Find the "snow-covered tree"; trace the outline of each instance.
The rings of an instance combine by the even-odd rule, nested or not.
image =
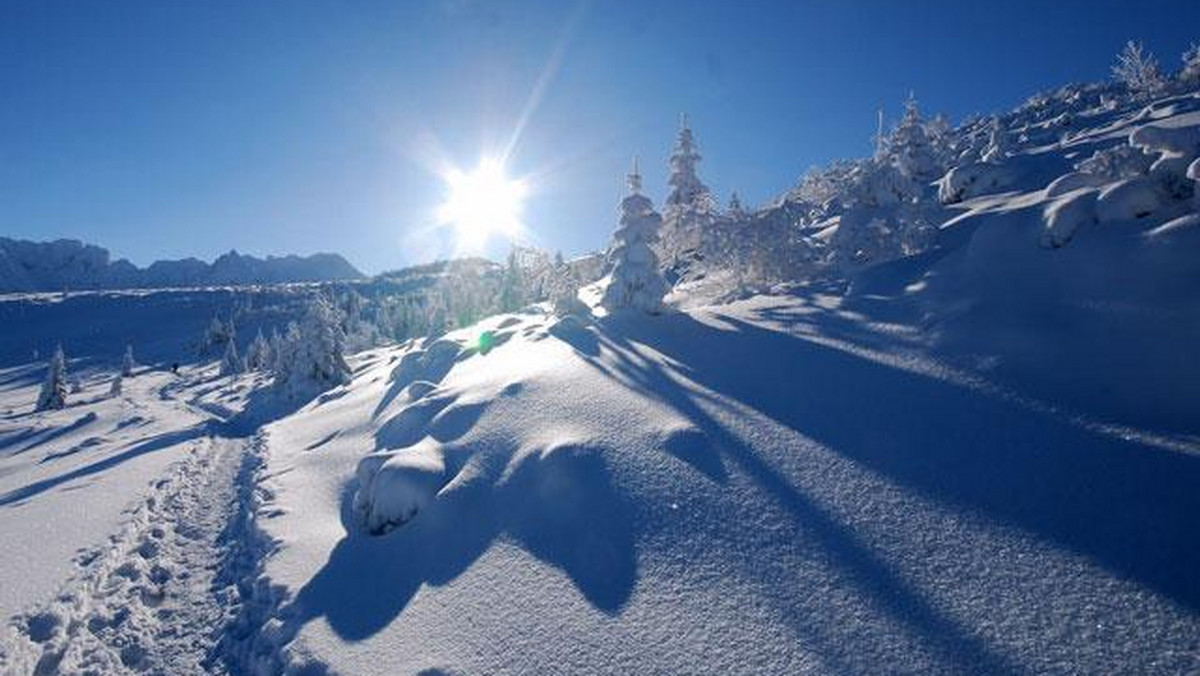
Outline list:
[[[990,123],[988,144],[982,155],[981,159],[984,163],[995,164],[1001,163],[1011,154],[1011,146],[1008,134],[998,116],[992,116]]]
[[[959,150],[957,146],[953,127],[944,114],[938,114],[926,124],[926,132],[937,167],[938,173],[942,173],[955,163]]]
[[[121,373],[122,377],[132,377],[136,364],[133,353],[132,345],[127,345],[122,362]]]
[[[1183,66],[1179,74],[1179,80],[1188,85],[1195,85],[1200,84],[1200,44],[1193,43],[1181,56]]]
[[[937,160],[926,132],[926,126],[920,115],[919,108],[915,97],[911,93],[905,103],[905,112],[890,137],[887,146],[891,161],[903,176],[921,181],[931,180],[940,173]]]
[[[65,355],[60,344],[55,350],[48,364],[47,376],[42,386],[36,406],[36,411],[65,408],[68,390]]]
[[[1112,68],[1113,77],[1138,98],[1148,98],[1160,92],[1166,86],[1156,58],[1144,49],[1143,44],[1130,40],[1118,55],[1117,61]]]
[[[649,198],[641,194],[641,178],[636,161],[628,178],[629,195],[621,201],[619,223],[610,252],[612,271],[600,304],[610,312],[625,309],[634,309],[653,314],[661,312],[663,308],[663,298],[670,289],[659,270],[657,257],[651,247],[658,237],[662,220]]]
[[[304,317],[300,323],[289,326],[288,334],[283,343],[276,373],[276,383],[284,387],[293,395],[316,391],[322,391],[349,381],[350,369],[343,356],[345,341],[337,311],[324,295],[318,294],[310,300]]]
[[[729,218],[736,220],[743,220],[747,215],[737,191],[732,191],[726,212]]]
[[[109,390],[109,396],[113,397],[120,396],[122,393],[123,376],[122,372],[118,372],[112,378]]]
[[[570,315],[584,315],[589,313],[588,307],[578,297],[581,283],[574,269],[564,262],[554,267],[554,275],[550,283],[549,294],[554,313],[561,316]]]
[[[716,204],[709,190],[697,175],[697,165],[701,160],[687,116],[683,114],[675,146],[668,160],[670,172],[668,178],[669,191],[665,202],[660,250],[667,256],[669,265],[674,265],[678,259],[701,248],[716,214]]]
[[[277,328],[272,328],[271,335],[269,342],[269,352],[267,366],[271,371],[277,372],[281,369],[280,359],[283,354],[283,340]]]
[[[264,336],[260,327],[255,337],[247,349],[246,358],[246,366],[248,370],[255,371],[261,371],[266,370],[271,367],[272,361],[271,347]]]
[[[206,330],[202,345],[202,351],[208,354],[212,354],[221,349],[229,342],[233,341],[236,335],[232,318],[227,322],[222,321],[219,316],[214,316]]]
[[[242,373],[245,369],[245,365],[238,353],[235,340],[229,340],[226,344],[226,349],[220,363],[220,376],[232,376]]]

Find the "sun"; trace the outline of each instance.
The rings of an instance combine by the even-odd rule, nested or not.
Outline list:
[[[460,244],[468,248],[481,248],[492,234],[497,234],[512,239],[517,237],[522,230],[521,215],[528,188],[525,181],[509,177],[502,162],[492,158],[485,158],[469,173],[453,168],[442,174],[448,189],[447,200],[438,208],[438,223],[454,227]]]

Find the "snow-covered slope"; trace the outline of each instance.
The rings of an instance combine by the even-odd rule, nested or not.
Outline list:
[[[0,237],[0,293],[97,289],[189,287],[235,284],[260,284],[331,281],[361,279],[363,275],[338,254],[320,253],[303,257],[293,255],[261,259],[231,251],[219,257],[211,264],[192,258],[175,261],[158,261],[143,270],[123,259],[111,262],[107,249],[73,240],[58,240],[51,242],[34,242]]]
[[[433,341],[363,354],[353,382],[266,428],[258,527],[275,542],[243,616],[239,663],[260,673],[518,673],[993,673],[1184,672],[1200,668],[1200,585],[1192,572],[1200,562],[1200,538],[1184,516],[1200,511],[1200,456],[1184,443],[1096,427],[995,389],[920,356],[913,333],[841,308],[837,298],[815,291],[793,298],[761,298],[722,308],[650,318],[610,318],[596,324],[526,312]]]
[[[1187,358],[1200,340],[1200,218],[1185,169],[1200,153],[1200,93],[1162,99],[1147,106],[1075,116],[1074,131],[1063,143],[1029,144],[999,167],[1010,174],[1003,189],[983,189],[951,205],[936,246],[922,255],[868,269],[853,280],[850,303],[863,312],[918,315],[931,349],[1024,392],[1121,423],[1193,433],[1200,411],[1200,360]],[[1070,172],[1071,163],[1081,164],[1089,172]]]

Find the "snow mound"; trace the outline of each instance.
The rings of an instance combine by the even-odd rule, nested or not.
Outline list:
[[[359,487],[354,498],[354,506],[369,531],[378,534],[407,522],[429,503],[446,482],[446,465],[442,447],[436,441],[426,440],[403,450],[378,452],[365,457],[358,465],[357,472]]]
[[[952,204],[983,195],[1002,191],[1017,182],[1019,176],[1012,163],[994,164],[980,162],[961,165],[950,170],[938,183],[938,199],[944,204]]]
[[[1066,245],[1080,228],[1097,222],[1096,206],[1098,193],[1093,190],[1082,190],[1055,201],[1046,207],[1044,214],[1046,226],[1041,239],[1042,246],[1057,248]]]
[[[1112,184],[1101,191],[1096,201],[1096,215],[1100,222],[1109,223],[1142,219],[1154,214],[1163,208],[1164,200],[1156,184],[1148,178],[1138,177],[1128,179]]]

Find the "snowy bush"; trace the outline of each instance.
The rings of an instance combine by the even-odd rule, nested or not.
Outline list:
[[[61,346],[57,346],[48,364],[47,376],[42,386],[36,406],[36,411],[65,408],[68,391],[66,364],[65,356]]]
[[[1165,86],[1165,81],[1154,56],[1145,51],[1143,45],[1130,39],[1117,57],[1117,61],[1112,68],[1114,79],[1121,84],[1138,99],[1145,99],[1161,92]]]
[[[1153,161],[1153,157],[1147,154],[1137,147],[1127,144],[1119,144],[1105,149],[1096,151],[1089,157],[1076,163],[1075,167],[1078,172],[1109,181],[1143,175],[1148,172]]]
[[[117,372],[112,378],[109,390],[109,396],[114,397],[122,395],[122,386],[123,376],[121,372]]]
[[[654,314],[661,312],[663,308],[662,299],[670,289],[659,270],[657,257],[650,246],[657,241],[661,218],[648,198],[641,194],[641,178],[636,166],[628,177],[630,194],[622,200],[620,221],[610,252],[612,271],[600,303],[609,313],[628,308]]]
[[[997,192],[1013,184],[1018,178],[1016,170],[1008,166],[983,163],[973,163],[956,167],[948,172],[938,183],[938,199],[944,204],[952,204],[981,195]]]

